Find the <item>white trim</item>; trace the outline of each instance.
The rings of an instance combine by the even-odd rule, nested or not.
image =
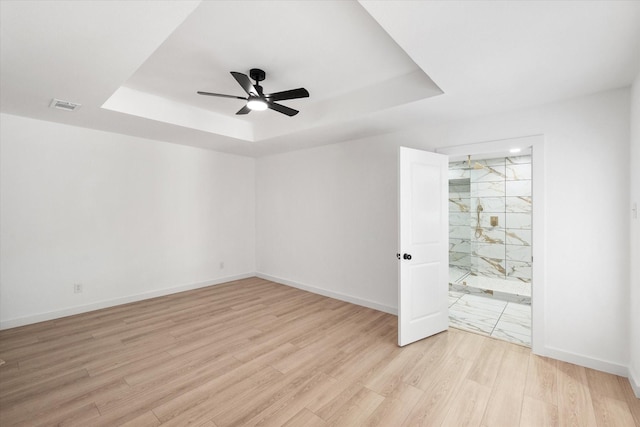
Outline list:
[[[565,362],[600,371],[620,376],[627,377],[629,370],[627,366],[610,362],[603,360],[575,353],[565,351],[557,348],[546,346],[544,353],[540,353],[540,355]]]
[[[395,315],[397,315],[397,308],[389,306],[372,301],[349,295],[320,288],[281,278],[258,272],[256,276],[260,278],[281,284],[293,287],[310,292],[350,303],[362,306]]]
[[[449,146],[436,148],[435,152],[448,155],[450,161],[455,161],[466,160],[467,156],[471,156],[475,159],[496,157],[519,156],[528,154],[526,152],[514,154],[508,151],[513,148],[527,149],[537,144],[544,138],[542,134],[512,138],[479,142],[454,146]]]
[[[640,399],[640,375],[634,371],[633,367],[629,365],[628,372],[628,379],[636,397]]]
[[[123,297],[62,309],[13,319],[5,320],[0,322],[0,330],[7,329],[59,318],[83,313],[129,303],[148,299],[172,294],[205,287],[217,285],[237,280],[253,277],[256,276],[254,272],[241,274],[214,279],[207,281],[181,285]]]
[[[544,311],[546,275],[546,259],[545,220],[546,216],[545,209],[545,195],[544,150],[544,136],[539,136],[532,144],[532,252],[532,352],[537,355],[545,348],[547,340],[545,333],[546,328]]]

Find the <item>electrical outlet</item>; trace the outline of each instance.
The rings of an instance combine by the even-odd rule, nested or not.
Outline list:
[[[73,285],[74,293],[79,294],[77,293],[82,293],[83,289],[83,285],[81,283],[77,283]]]
[[[224,262],[220,262],[219,267],[222,271],[223,268],[224,270],[225,264]]]

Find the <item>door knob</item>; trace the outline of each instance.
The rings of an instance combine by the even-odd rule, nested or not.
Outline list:
[[[404,259],[407,260],[411,260],[412,257],[411,254],[409,254],[405,253],[403,256]]]

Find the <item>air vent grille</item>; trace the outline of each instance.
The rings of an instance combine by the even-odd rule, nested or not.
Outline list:
[[[81,105],[81,104],[74,103],[67,101],[57,99],[53,98],[51,102],[49,107],[63,110],[68,111],[74,111],[78,109]]]

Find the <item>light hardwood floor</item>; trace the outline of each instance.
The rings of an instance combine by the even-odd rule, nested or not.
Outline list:
[[[627,379],[533,355],[528,348],[453,329],[401,349],[396,345],[397,317],[259,279],[252,278],[0,332],[0,356],[6,363],[0,366],[0,425],[157,426],[198,425],[212,427],[248,425],[321,426],[333,425],[426,426],[640,426],[640,401],[634,397]]]

